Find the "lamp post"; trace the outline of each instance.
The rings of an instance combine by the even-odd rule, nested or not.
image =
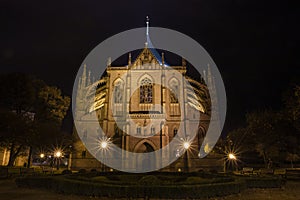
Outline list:
[[[234,153],[230,153],[228,154],[227,155],[225,159],[224,157],[224,173],[226,173],[226,162],[229,161],[236,161],[237,159]]]
[[[191,144],[189,143],[191,142],[185,141],[184,140],[183,145],[182,143],[184,150],[185,148],[184,159],[184,171],[187,172],[189,171],[188,162],[188,149],[189,149]]]
[[[42,164],[45,157],[45,154],[44,153],[40,153],[39,158],[40,156],[40,164]]]
[[[54,152],[54,157],[56,158],[57,170],[59,170],[60,161],[61,155],[62,157],[62,152],[59,150],[58,150]]]
[[[108,148],[109,150],[110,138],[102,138],[99,142],[99,147],[104,157],[104,159],[105,159]],[[105,166],[103,162],[102,164],[102,172],[106,171],[105,170]]]
[[[72,160],[72,147],[70,144],[69,148],[69,152],[68,165],[68,170],[71,170],[71,166],[72,162],[71,164]]]

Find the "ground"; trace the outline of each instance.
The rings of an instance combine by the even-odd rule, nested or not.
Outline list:
[[[105,199],[107,198],[84,197],[80,196],[70,195],[57,194],[49,191],[38,189],[18,188],[15,183],[13,179],[6,179],[4,180],[0,180],[0,199],[3,200],[41,200],[39,199],[46,200],[78,200]],[[228,199],[233,200],[265,200],[269,199],[276,200],[298,200],[300,195],[300,182],[288,181],[286,185],[282,189],[277,188],[273,189],[248,189],[237,195],[232,195],[224,197],[216,198],[212,198],[212,200],[224,200]]]

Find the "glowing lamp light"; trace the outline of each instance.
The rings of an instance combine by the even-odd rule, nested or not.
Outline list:
[[[42,152],[40,155],[40,158],[44,158],[45,156]]]
[[[100,144],[101,148],[103,149],[107,148],[108,144],[106,141],[102,141]]]
[[[55,153],[55,157],[59,158],[59,156],[60,158],[62,154],[61,151],[56,151]]]
[[[232,160],[236,160],[236,156],[232,153],[230,153],[229,155],[228,153],[228,158]]]
[[[189,149],[190,145],[190,143],[186,141],[186,142],[183,143],[183,146],[186,150]]]

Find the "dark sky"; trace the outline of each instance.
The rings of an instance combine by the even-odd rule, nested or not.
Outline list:
[[[150,26],[170,28],[181,32],[195,39],[205,48],[214,60],[218,67],[224,80],[228,101],[228,114],[225,130],[233,129],[241,123],[246,112],[256,109],[271,108],[279,108],[281,101],[281,92],[287,88],[292,80],[300,77],[299,52],[299,8],[288,1],[238,0],[199,0],[157,1],[153,0],[107,1],[94,0],[50,1],[29,0],[25,1],[11,0],[1,0],[0,5],[0,23],[1,27],[0,38],[0,72],[24,72],[33,74],[44,80],[49,84],[59,86],[66,94],[71,95],[74,78],[84,58],[94,47],[107,38],[122,31],[133,28],[145,26],[145,16],[150,15]]]

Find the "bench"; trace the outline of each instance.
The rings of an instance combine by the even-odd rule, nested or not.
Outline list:
[[[48,166],[41,166],[42,171],[45,175],[48,171],[49,172],[52,174],[53,172],[53,168]]]
[[[286,178],[292,180],[300,180],[300,169],[298,168],[299,169],[295,168],[294,169],[288,168],[290,169],[286,169]]]
[[[261,174],[274,174],[274,170],[272,169],[261,168],[260,170],[259,170]]]
[[[244,174],[253,174],[253,168],[249,167],[245,167],[243,168],[241,173]]]
[[[285,178],[286,174],[286,169],[275,169],[274,171],[274,175],[277,175],[284,176]]]

